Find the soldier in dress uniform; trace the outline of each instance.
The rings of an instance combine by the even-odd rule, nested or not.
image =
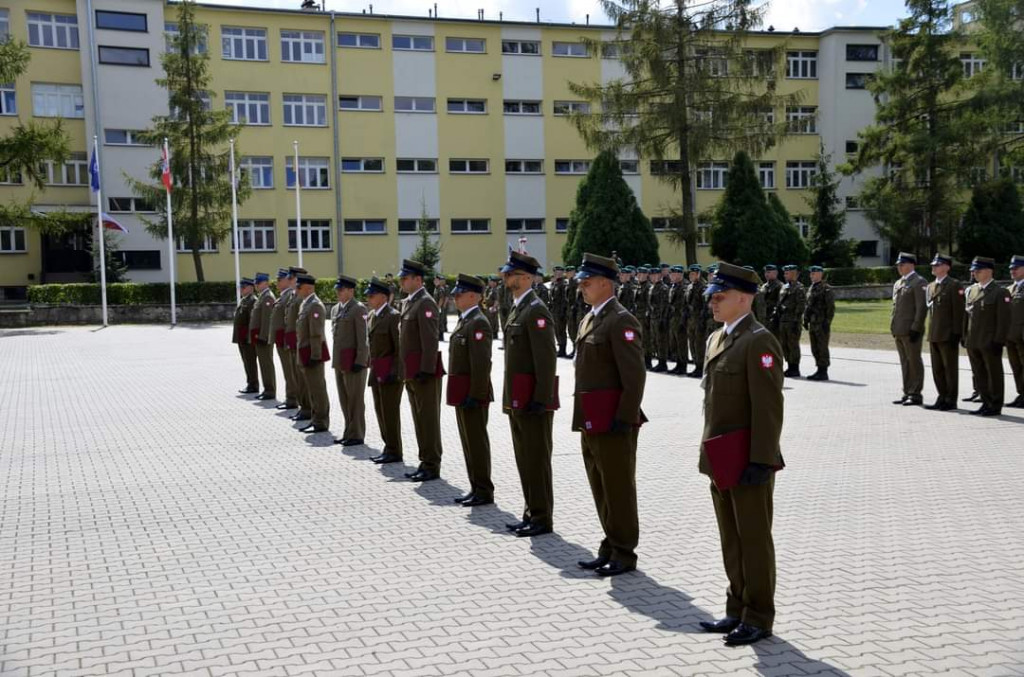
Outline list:
[[[556,362],[557,357],[552,314],[531,289],[532,277],[539,268],[539,261],[527,255],[511,251],[508,260],[501,268],[503,279],[513,298],[513,305],[505,327],[505,372],[502,407],[509,418],[514,451],[526,505],[521,521],[505,525],[519,537],[530,537],[550,533],[553,526],[552,514],[553,494],[551,465],[553,412],[557,398]]]
[[[927,305],[930,318],[928,329],[932,375],[938,395],[936,402],[924,408],[933,410],[947,411],[957,409],[958,383],[959,345],[963,329],[963,318],[965,303],[965,290],[959,281],[948,276],[953,262],[950,257],[936,253],[931,263],[932,273],[936,279],[927,286]]]
[[[787,368],[782,374],[787,377],[800,377],[800,340],[803,316],[806,305],[806,291],[799,279],[799,267],[792,264],[783,267],[785,282],[781,289],[773,318],[779,332],[779,339],[785,358]]]
[[[297,322],[303,299],[297,294],[297,276],[309,272],[303,267],[289,267],[289,274],[293,287],[296,291],[290,296],[288,305],[285,310],[285,344],[292,361],[296,387],[296,400],[299,411],[289,418],[293,421],[306,421],[311,419],[311,407],[308,386],[305,380],[305,371],[300,361],[297,346]]]
[[[451,293],[447,285],[446,278],[440,273],[435,276],[435,283],[433,297],[439,309],[439,339],[444,340],[447,329],[447,323],[448,307]]]
[[[927,308],[926,290],[927,282],[923,277],[917,274],[915,268],[918,258],[913,254],[901,252],[896,260],[896,267],[901,277],[894,285],[892,294],[893,300],[890,329],[896,344],[902,372],[903,394],[901,398],[893,401],[893,404],[908,406],[923,404],[922,392],[924,377],[922,350]]]
[[[344,421],[344,431],[341,437],[334,440],[335,444],[346,446],[362,445],[365,437],[365,392],[367,384],[367,368],[369,364],[369,353],[367,324],[368,308],[354,298],[358,280],[349,276],[339,275],[335,283],[337,302],[331,310],[331,318],[333,338],[333,365],[337,391]]]
[[[765,311],[764,311],[767,321],[765,325],[778,339],[779,333],[778,324],[776,316],[776,310],[779,298],[783,285],[778,279],[778,269],[776,265],[772,264],[767,264],[763,269],[765,281],[759,288],[759,292],[764,299]]]
[[[556,341],[558,348],[557,357],[566,357],[567,353],[566,349],[568,309],[567,282],[564,276],[565,267],[556,264],[553,268],[553,274],[551,283],[549,308],[554,319]]]
[[[246,377],[246,387],[238,392],[246,394],[259,393],[259,380],[257,366],[257,357],[255,347],[252,342],[249,327],[252,311],[256,298],[253,292],[253,279],[243,277],[240,281],[241,299],[236,308],[234,316],[232,342],[237,344],[242,361]]]
[[[440,425],[441,368],[438,347],[439,308],[422,284],[427,271],[421,262],[404,259],[399,277],[406,296],[401,315],[400,340],[400,356],[403,363],[408,365],[405,371],[405,382],[413,417],[419,453],[419,465],[416,471],[406,474],[407,478],[418,483],[439,479],[443,452]]]
[[[467,494],[454,500],[465,507],[481,506],[493,503],[494,488],[491,479],[491,454],[487,427],[490,402],[494,400],[491,379],[493,329],[479,305],[484,291],[484,282],[476,277],[460,273],[453,291],[454,299],[459,318],[449,344],[448,403],[455,407],[457,424],[467,469],[470,488]]]
[[[1017,395],[1015,399],[1005,406],[1016,408],[1024,408],[1024,255],[1014,255],[1011,259],[1009,268],[1013,281],[1009,287],[1011,298],[1011,314],[1006,343],[1007,351],[1013,375]]]
[[[401,432],[401,405],[403,390],[403,366],[400,357],[400,313],[389,303],[393,293],[391,287],[374,276],[368,283],[366,297],[372,312],[369,322],[369,357],[371,366],[369,384],[373,398],[375,414],[384,446],[382,453],[370,458],[374,463],[381,464],[395,463],[403,461],[403,444]]]
[[[807,294],[807,303],[804,314],[803,325],[809,332],[810,345],[817,369],[807,380],[818,381],[829,381],[828,370],[830,363],[830,354],[829,347],[831,326],[835,313],[835,295],[830,285],[824,281],[824,267],[814,265],[809,268],[811,284]]]
[[[393,273],[386,273],[383,282],[390,289],[389,301],[396,310],[401,310],[401,302],[404,298],[404,294],[401,289],[398,283],[395,279]]]
[[[694,365],[694,369],[689,372],[687,376],[698,378],[702,377],[703,373],[706,344],[706,325],[705,318],[706,300],[704,296],[705,285],[701,276],[702,270],[700,264],[691,264],[688,270],[689,282],[684,295],[686,315],[686,322],[687,338]]]
[[[324,432],[329,429],[330,407],[325,378],[325,362],[330,359],[325,332],[327,313],[326,308],[317,295],[315,289],[315,278],[306,272],[296,276],[298,296],[301,300],[296,326],[297,354],[307,388],[310,405],[310,424],[299,430],[304,433],[315,433]]]
[[[289,410],[297,407],[297,389],[294,360],[285,342],[286,326],[286,311],[295,292],[294,287],[294,279],[289,276],[289,270],[285,268],[280,268],[277,273],[277,284],[279,295],[274,304],[271,319],[271,330],[285,384],[285,401],[275,407],[280,410]]]
[[[637,558],[635,550],[639,537],[636,485],[636,454],[639,426],[646,420],[641,409],[646,376],[640,323],[615,299],[613,283],[620,270],[615,260],[587,253],[577,275],[581,292],[592,309],[582,320],[576,348],[573,430],[580,432],[583,460],[597,511],[605,535],[594,559],[577,563],[581,568],[594,571],[601,576],[615,576],[635,569]],[[592,420],[585,398],[606,396],[617,400],[612,420]]]
[[[576,338],[578,333],[579,317],[577,313],[578,307],[576,301],[578,293],[578,283],[575,278],[576,266],[566,266],[566,272],[568,276],[566,287],[567,309],[566,323],[568,338],[568,344],[574,347]],[[573,355],[568,355],[568,357],[573,357]]]
[[[685,278],[687,269],[680,265],[675,265],[670,268],[671,286],[669,296],[669,325],[671,336],[671,343],[677,365],[669,372],[678,375],[685,375],[689,355],[686,322],[686,301],[685,297],[688,284]]]
[[[273,334],[271,330],[272,318],[276,298],[269,287],[269,274],[257,272],[254,278],[256,296],[250,318],[249,331],[252,344],[255,348],[261,379],[263,383],[263,390],[255,399],[260,400],[272,400],[276,398],[276,376],[273,354],[274,356]]]
[[[1006,343],[1011,319],[1011,300],[1010,290],[994,282],[994,259],[978,256],[972,262],[971,268],[974,272],[976,281],[965,293],[964,340],[982,407],[970,413],[987,417],[1000,415],[1004,402],[1004,376],[1002,360],[1003,347]]]
[[[714,333],[708,341],[704,403],[704,422],[699,467],[702,474],[713,476],[707,444],[715,437],[746,430],[750,437],[739,436],[748,447],[748,463],[735,486],[720,489],[713,480],[710,488],[720,535],[724,563],[728,579],[725,617],[716,621],[701,621],[704,631],[726,634],[725,643],[731,646],[752,644],[771,635],[775,613],[774,598],[776,583],[775,551],[772,536],[774,474],[785,465],[779,448],[783,422],[783,394],[782,349],[775,337],[752,317],[752,302],[760,281],[756,272],[722,262],[708,289],[713,315],[725,325]]]

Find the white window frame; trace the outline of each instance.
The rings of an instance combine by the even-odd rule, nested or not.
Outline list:
[[[409,51],[434,52],[434,37],[425,35],[413,35],[397,34],[392,36],[392,49],[396,51]],[[403,43],[408,40],[408,46],[398,44]]]
[[[0,41],[7,39],[10,35],[10,25],[9,10],[5,8],[0,8]]]
[[[505,174],[528,175],[543,175],[544,171],[543,166],[543,159],[505,159]]]
[[[486,53],[486,39],[481,38],[446,37],[445,42],[445,51],[451,53],[463,53],[482,54]]]
[[[303,226],[301,230],[304,251],[331,251],[332,229],[330,219],[304,219],[302,221]],[[295,245],[296,219],[289,219],[287,225],[288,252],[297,251]]]
[[[817,162],[811,160],[806,161],[787,161],[786,166],[786,189],[797,190],[808,189],[812,187],[817,171]]]
[[[463,175],[482,175],[490,173],[490,168],[489,159],[483,158],[451,158],[449,161],[449,173]],[[482,169],[480,163],[484,163]]]
[[[399,113],[433,114],[436,113],[436,101],[434,97],[394,96],[394,112]]]
[[[32,83],[33,117],[56,117],[81,119],[85,118],[84,97],[81,85],[74,84]]]
[[[320,94],[282,94],[283,116],[282,121],[284,126],[295,127],[327,127],[327,96]],[[300,116],[303,122],[297,122]],[[314,122],[308,122],[311,118]]]
[[[568,232],[569,225],[570,221],[570,217],[560,217],[555,219],[555,234],[564,234]]]
[[[344,112],[382,112],[383,108],[382,103],[382,97],[374,95],[339,95],[338,100],[338,110]],[[342,100],[349,101],[355,100],[356,107],[342,106]]]
[[[652,229],[656,232],[668,232],[671,228],[671,217],[651,217]]]
[[[977,54],[968,52],[962,52],[959,56],[963,69],[965,79],[969,79],[976,75],[980,74],[985,68],[987,61]]]
[[[20,171],[13,171],[8,167],[0,167],[0,185],[7,185],[12,186],[19,185],[23,185],[23,177]]]
[[[729,73],[729,63],[728,58],[724,56],[721,50],[709,48],[698,48],[695,55],[698,64],[705,69],[708,76],[713,77],[728,77]]]
[[[873,74],[864,72],[847,72],[845,75],[845,79],[844,86],[846,90],[855,91],[860,91],[867,90]],[[860,84],[855,78],[863,78],[863,86],[851,86],[851,83],[856,85]]]
[[[340,163],[340,169],[341,173],[371,173],[382,174],[385,172],[384,157],[342,157]],[[353,163],[358,163],[359,168],[352,168]],[[346,162],[350,166],[346,169]]]
[[[451,98],[447,100],[447,112],[451,114],[476,115],[487,115],[487,99]],[[473,108],[479,108],[479,110],[473,110]]]
[[[544,104],[539,100],[503,100],[503,115],[531,116],[542,116],[543,112],[542,108]],[[528,106],[534,110],[526,111],[522,110]],[[511,107],[518,110],[509,110]]]
[[[623,175],[640,175],[640,162],[636,159],[619,159],[619,166],[620,170]]]
[[[786,79],[817,79],[818,55],[818,51],[814,50],[787,51],[786,58],[787,65],[786,70]]]
[[[491,232],[490,219],[484,218],[452,218],[450,222],[450,230],[453,235],[487,234]],[[455,229],[458,224],[459,229]],[[466,227],[462,228],[463,224]]]
[[[374,33],[361,33],[340,31],[336,33],[337,48],[366,49],[381,49],[381,35]],[[347,38],[353,38],[355,44],[342,44],[342,39],[343,35]],[[364,42],[369,43],[376,42],[376,44],[363,44]]]
[[[681,164],[679,160],[651,160],[649,164],[649,170],[652,176],[677,175],[681,173]]]
[[[224,93],[225,108],[231,112],[231,121],[235,124],[244,124],[248,126],[267,126],[271,124],[270,105],[270,94],[265,92],[250,92],[229,90]],[[248,114],[256,112],[255,120]]]
[[[724,190],[727,186],[728,180],[729,162],[710,161],[698,163],[696,167],[696,190]]]
[[[342,231],[345,235],[387,235],[387,219],[383,218],[366,218],[364,219],[344,219]],[[373,224],[371,229],[370,224]]]
[[[396,173],[403,174],[438,174],[438,160],[435,158],[396,158]],[[411,169],[407,166],[410,162],[414,164]]]
[[[540,41],[524,40],[502,40],[502,54],[525,56],[541,56],[541,45]],[[525,47],[527,51],[523,51]]]
[[[269,62],[269,46],[266,28],[234,26],[221,26],[221,51],[222,59],[229,60],[252,61]],[[251,49],[253,56],[247,56]],[[237,48],[239,53],[235,53]]]
[[[250,185],[253,190],[270,190],[274,188],[274,158],[271,156],[243,156],[239,164],[239,167],[249,179]]]
[[[33,47],[55,49],[78,50],[80,46],[78,28],[77,15],[31,11],[27,13],[28,35],[28,44]]]
[[[210,236],[204,237],[199,251],[202,253],[217,253],[219,249],[218,243],[212,240]],[[176,249],[177,253],[189,253],[193,250],[187,247],[184,237],[178,237]]]
[[[791,106],[786,108],[786,119],[789,132],[793,134],[817,134],[817,115],[818,109],[814,106]]]
[[[299,156],[299,164],[298,181],[302,190],[330,190],[331,161],[329,157]],[[287,190],[295,190],[295,180],[289,181],[291,170],[294,177],[294,156],[290,155],[286,157],[285,169]]]
[[[164,48],[165,52],[170,52],[173,47],[172,41],[180,34],[177,22],[169,21],[164,23]],[[202,26],[201,36],[194,47],[193,54],[204,54],[208,52],[208,26]]]
[[[14,83],[0,83],[0,116],[17,116],[17,98]]]
[[[553,115],[558,116],[567,116],[573,113],[590,114],[590,103],[585,101],[569,101],[555,100],[553,106]]]
[[[282,63],[326,64],[326,54],[325,37],[323,31],[309,31],[285,29],[280,29],[280,42]]]
[[[757,165],[758,177],[762,190],[774,190],[777,188],[776,179],[776,165],[775,161],[759,161]]]
[[[238,230],[241,242],[240,252],[273,252],[277,251],[276,223],[274,219],[238,219]],[[233,231],[230,237],[230,251],[235,252],[236,246]]]
[[[511,233],[541,233],[545,231],[545,218],[510,218],[506,219],[506,232]]]
[[[794,215],[792,218],[794,227],[803,239],[807,239],[810,234],[810,222],[808,217],[803,215]]]
[[[146,205],[144,198],[125,196],[126,197],[114,196],[108,196],[108,211],[112,213],[156,213],[157,210],[155,205]],[[122,201],[127,200],[128,209],[116,208],[112,205],[114,200]]]
[[[699,221],[696,225],[696,232],[697,246],[702,247],[706,247],[710,246],[710,241],[711,223],[704,221]]]
[[[588,173],[592,162],[591,160],[563,159],[556,159],[554,162],[554,173],[557,175],[584,175]]]
[[[427,231],[433,233],[439,232],[439,219],[435,218],[422,219],[420,218],[412,218],[408,219],[400,218],[397,222],[397,231],[399,235],[413,235],[419,232],[420,222],[425,220],[427,223]]]
[[[88,168],[89,161],[86,152],[71,152],[67,161],[59,165],[51,160],[45,161],[40,168],[44,176],[44,183],[49,186],[66,186],[73,187],[90,185],[90,180]]]
[[[574,58],[590,58],[589,48],[585,42],[552,41],[551,56],[555,57]]]
[[[25,227],[5,226],[0,226],[0,254],[22,254],[28,252],[27,243],[27,231]]]

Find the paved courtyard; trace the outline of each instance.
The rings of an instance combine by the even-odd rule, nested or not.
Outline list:
[[[427,675],[888,674],[1024,675],[1024,411],[1010,409],[998,420],[891,406],[900,374],[894,352],[836,349],[831,383],[787,382],[783,449],[789,467],[777,478],[775,526],[779,571],[776,636],[751,648],[725,648],[719,636],[699,633],[696,622],[723,613],[725,584],[707,481],[696,472],[702,396],[695,379],[651,374],[643,407],[651,420],[640,433],[638,484],[641,515],[640,572],[604,581],[575,567],[601,539],[568,407],[555,416],[555,535],[519,540],[502,529],[523,507],[506,419],[493,410],[491,428],[497,505],[467,510],[451,503],[467,486],[452,410],[444,409],[445,457],[442,480],[418,486],[400,479],[405,467],[377,466],[365,460],[380,448],[376,425],[369,412],[367,446],[343,450],[326,434],[302,436],[280,411],[238,395],[242,369],[227,325],[177,327],[127,326],[0,331],[0,675]],[[571,402],[572,364],[560,360],[562,402]],[[412,422],[405,408],[406,460],[415,461]],[[340,413],[333,391],[332,428],[340,432]],[[970,376],[964,360],[960,387],[969,392]]]

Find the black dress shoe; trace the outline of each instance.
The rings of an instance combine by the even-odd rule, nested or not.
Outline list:
[[[606,564],[610,561],[609,557],[598,556],[598,557],[592,560],[581,560],[577,562],[578,567],[585,570],[594,570],[598,569]]]
[[[464,501],[460,504],[464,507],[473,507],[493,504],[494,503],[493,499],[482,497],[477,496],[473,496],[470,500]]]
[[[955,403],[943,403],[938,407],[939,411],[953,411],[959,409]]]
[[[307,412],[300,411],[288,418],[293,421],[300,421],[311,420],[311,413]]]
[[[340,438],[335,438],[333,442],[333,444],[338,445],[344,445],[347,440]]]
[[[943,401],[938,400],[932,404],[926,405],[923,408],[927,410],[941,410],[945,405]]]
[[[278,405],[275,407],[277,410],[288,410],[296,408],[296,406],[295,405],[291,405],[287,403],[283,403]]]
[[[698,624],[705,632],[726,634],[730,633],[738,627],[741,622],[739,618],[727,616],[721,619],[713,621],[702,621]]]
[[[990,410],[986,406],[982,406],[982,407],[976,410],[969,412],[971,416],[972,415],[983,415]]]
[[[686,376],[694,378],[702,378],[703,374],[702,369],[694,369],[686,374]]]
[[[276,394],[270,394],[262,393],[255,398],[255,399],[260,401],[265,400],[276,400]]]
[[[418,470],[413,473],[407,473],[406,475],[409,480],[415,482],[425,482],[439,479],[439,474],[433,471],[423,470]]]
[[[981,412],[980,416],[986,417],[1001,416],[1001,409],[988,408]]]
[[[377,464],[386,464],[400,462],[403,460],[402,456],[390,453],[384,453],[370,459]]]
[[[723,639],[727,646],[736,646],[749,645],[771,636],[771,632],[745,623],[741,623]]]
[[[461,504],[474,498],[474,494],[471,492],[463,496],[453,499],[454,503]]]
[[[1024,408],[1024,396],[1019,396],[1005,406],[1013,408]]]
[[[259,392],[257,388],[246,388],[238,391],[239,393],[246,394],[250,394],[257,393]]]
[[[515,523],[506,523],[507,530],[514,532],[525,528],[530,526],[530,522],[525,520]]]
[[[903,401],[903,406],[919,406],[923,404],[923,398],[920,396],[910,396]]]
[[[895,400],[892,401],[892,404],[897,405],[903,405],[909,398],[909,396],[904,396],[899,399]]]
[[[606,577],[615,576],[630,572],[636,569],[635,565],[627,566],[615,561],[610,561],[594,570],[600,576]]]
[[[980,396],[975,390],[971,395],[967,397],[962,399],[961,401],[966,402],[976,402],[980,400]]]
[[[363,438],[351,438],[340,441],[343,446],[356,446],[363,445],[364,441]]]
[[[552,533],[553,529],[549,526],[531,523],[524,527],[516,530],[514,534],[518,537],[532,537]]]
[[[307,434],[311,434],[323,432],[327,432],[328,428],[323,426],[308,425],[298,430],[299,432]]]

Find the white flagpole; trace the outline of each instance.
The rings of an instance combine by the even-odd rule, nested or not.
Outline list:
[[[230,149],[230,174],[232,197],[232,221],[234,244],[234,261],[236,288],[236,305],[241,302],[240,285],[240,240],[238,226],[237,193],[235,158],[235,140],[232,138],[229,143]]]
[[[176,244],[173,231],[172,204],[171,191],[165,186],[168,236],[169,277],[170,287],[171,322],[172,327],[176,326]],[[169,172],[170,162],[169,144],[166,136],[164,139],[164,155],[167,166]]]
[[[97,198],[97,219],[99,247],[102,319],[103,327],[108,327],[108,315],[106,281],[105,250],[102,198],[102,178],[98,148],[98,136],[94,134],[93,139],[94,144],[93,153],[96,160],[97,176],[98,177],[96,194]]]
[[[303,250],[301,237],[302,233],[301,204],[301,193],[299,169],[299,145],[297,140],[293,141],[294,155],[294,173],[296,206],[296,236],[298,256],[298,263],[299,267],[303,267]]]

